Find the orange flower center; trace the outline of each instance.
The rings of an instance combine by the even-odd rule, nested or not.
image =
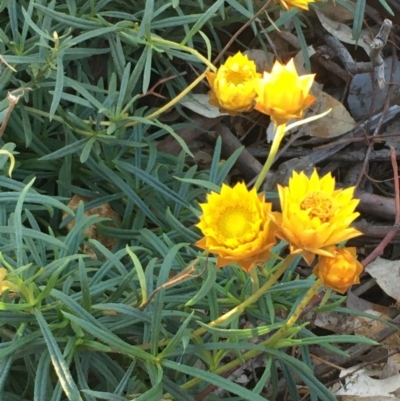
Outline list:
[[[216,234],[225,245],[233,248],[241,244],[248,242],[254,238],[254,233],[252,229],[252,225],[254,218],[252,211],[241,208],[239,209],[234,207],[225,209],[223,213],[219,217],[216,222]]]
[[[248,71],[242,69],[238,68],[232,69],[227,69],[225,72],[225,77],[228,83],[233,85],[238,86],[245,83],[250,79],[252,78],[251,74],[248,73]]]
[[[322,222],[328,222],[331,218],[333,206],[332,202],[331,197],[323,192],[315,191],[308,194],[302,202],[300,206],[302,210],[307,210],[310,218],[318,217]]]

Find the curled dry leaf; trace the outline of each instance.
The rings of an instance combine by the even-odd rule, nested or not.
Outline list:
[[[350,396],[369,397],[371,401],[380,399],[377,397],[387,397],[400,388],[400,374],[381,380],[370,377],[367,369],[363,369],[357,370],[359,366],[355,366],[349,369],[345,369],[341,371],[340,376],[341,377],[351,374],[344,379],[346,383],[339,390],[335,392],[335,395]],[[391,400],[397,400],[394,396]],[[351,375],[354,370],[355,372]]]

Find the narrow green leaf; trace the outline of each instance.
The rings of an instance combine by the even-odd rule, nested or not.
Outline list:
[[[205,280],[202,284],[200,290],[196,292],[195,296],[190,299],[185,305],[185,307],[189,307],[195,305],[206,296],[214,285],[215,282],[217,277],[217,271],[216,267],[212,264],[208,262],[207,271],[207,276]]]
[[[146,0],[145,5],[144,14],[140,25],[140,29],[138,34],[139,38],[145,36],[146,38],[150,38],[151,34],[151,23],[153,18],[154,10],[154,0]]]
[[[23,233],[22,218],[22,209],[25,199],[27,193],[33,185],[35,178],[33,178],[20,193],[15,209],[14,221],[15,235],[15,243],[17,259],[17,265],[21,267],[24,263],[23,258],[23,236],[22,231]]]
[[[214,374],[206,370],[202,370],[192,366],[187,366],[183,364],[168,360],[164,360],[161,362],[163,366],[184,374],[192,376],[201,379],[203,382],[212,384],[234,394],[235,394],[244,400],[255,401],[266,401],[265,398],[249,390],[244,387],[233,382],[219,375]]]
[[[91,30],[102,26],[98,22],[93,19],[89,20],[89,19],[78,18],[68,14],[64,13],[60,13],[40,4],[34,4],[34,6],[44,14],[50,16],[55,20],[63,24],[66,24],[71,27],[85,30]]]
[[[184,321],[180,326],[178,330],[174,336],[168,343],[167,345],[159,355],[160,358],[165,358],[178,346],[186,332],[186,329],[188,325],[192,319],[194,314],[194,310]]]
[[[35,308],[34,313],[41,330],[49,352],[52,363],[61,385],[66,395],[70,401],[77,401],[81,400],[78,388],[72,376],[68,366],[56,341],[52,334],[51,330],[39,309]]]
[[[142,296],[141,302],[143,303],[147,301],[147,285],[146,278],[144,272],[144,270],[140,261],[136,255],[130,248],[127,244],[126,249],[126,250],[132,261],[136,270],[141,290],[141,298]]]
[[[63,90],[64,84],[64,73],[63,58],[63,54],[61,51],[57,56],[57,69],[55,87],[52,101],[49,113],[49,120],[51,121],[53,118],[59,104]]]
[[[143,72],[142,91],[143,94],[147,93],[149,87],[152,69],[152,58],[153,52],[151,47],[147,46],[145,52],[146,50],[146,60]]]
[[[123,354],[131,357],[140,359],[144,361],[150,361],[154,362],[156,360],[153,356],[137,347],[131,345],[127,343],[122,340],[117,336],[110,332],[100,328],[87,321],[77,317],[67,312],[63,312],[64,316],[101,341],[109,345],[114,349],[118,350]]]
[[[211,20],[214,16],[214,15],[220,7],[224,5],[224,0],[217,0],[207,9],[205,13],[201,15],[201,16],[193,26],[190,31],[183,40],[182,39],[181,45],[185,45],[188,41],[190,39],[201,29],[203,25]]]
[[[77,153],[85,146],[87,142],[91,140],[93,138],[87,137],[86,137],[74,142],[60,148],[53,152],[47,154],[38,159],[41,161],[45,161],[54,160],[60,159],[68,155],[72,154]]]
[[[44,350],[40,357],[39,362],[37,366],[37,372],[35,377],[34,396],[34,401],[42,401],[48,399],[48,388],[50,377],[50,369],[51,359],[48,350]]]
[[[136,177],[144,181],[144,183],[152,187],[161,194],[177,203],[181,204],[184,207],[188,208],[191,206],[184,200],[179,198],[175,191],[174,191],[169,188],[158,179],[129,163],[121,161],[117,161],[114,163],[122,169],[122,170],[127,171],[131,173]]]
[[[366,4],[366,0],[357,0],[355,13],[354,16],[353,27],[352,34],[353,32],[353,37],[357,42],[359,38],[361,33],[361,32],[364,20],[365,8]]]

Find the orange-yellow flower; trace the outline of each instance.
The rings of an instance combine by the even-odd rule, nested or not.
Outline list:
[[[316,1],[314,0],[277,0],[282,6],[284,8],[287,10],[289,10],[292,8],[297,8],[307,10],[309,10],[309,3],[312,3]]]
[[[195,244],[199,247],[218,255],[217,268],[230,264],[237,263],[248,273],[257,262],[267,260],[269,256],[269,250],[276,243],[275,236],[275,227],[271,212],[272,204],[265,202],[264,195],[258,196],[255,188],[249,191],[243,183],[238,183],[232,188],[223,183],[220,194],[213,192],[207,196],[207,202],[199,205],[203,212],[197,225],[205,236]]]
[[[211,72],[205,73],[211,88],[210,95],[210,103],[215,106],[231,114],[236,114],[242,112],[252,110],[256,94],[254,87],[255,79],[262,76],[256,72],[256,66],[254,62],[240,52],[235,55],[228,57],[227,61],[219,67],[216,73]]]
[[[329,249],[329,252],[335,256],[332,257],[320,256],[317,265],[314,267],[313,272],[321,281],[326,287],[329,287],[340,293],[345,293],[351,285],[360,283],[359,277],[363,270],[363,267],[356,257],[356,248],[349,247],[347,248],[339,248]]]
[[[269,115],[276,125],[284,124],[291,119],[298,119],[302,117],[305,109],[311,105],[315,100],[313,96],[309,94],[314,78],[315,74],[299,76],[298,75],[292,58],[285,66],[276,61],[272,69],[271,73],[265,72],[263,77],[256,80],[255,88],[257,95],[255,109],[265,114]]]
[[[282,212],[278,236],[290,243],[290,250],[292,254],[300,253],[309,265],[313,262],[316,254],[324,256],[333,256],[326,248],[363,234],[349,225],[358,217],[359,213],[354,212],[359,200],[353,199],[354,187],[343,189],[335,190],[335,180],[330,173],[320,178],[315,169],[310,178],[303,173],[294,172],[287,187],[278,186],[279,195]]]
[[[5,275],[6,277],[7,272],[5,268],[1,267],[0,270],[0,295],[2,295],[3,289],[6,283],[4,281]]]

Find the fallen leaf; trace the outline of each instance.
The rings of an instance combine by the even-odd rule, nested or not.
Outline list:
[[[86,216],[98,215],[100,217],[104,217],[113,220],[110,224],[111,226],[115,227],[115,221],[120,221],[120,215],[112,209],[109,203],[105,203],[103,204],[92,208],[84,212],[85,217]],[[84,229],[84,234],[90,239],[95,239],[104,245],[107,249],[112,250],[118,242],[118,239],[107,237],[98,233],[97,226],[94,224]],[[92,199],[75,194],[68,203],[68,207],[72,210],[75,210],[78,206],[80,201],[83,201],[85,204],[92,200]],[[97,258],[95,253],[89,245],[85,244],[82,252],[94,258]],[[65,226],[69,233],[75,225],[75,219],[74,219]],[[64,211],[63,218],[68,216]]]
[[[353,39],[352,29],[347,25],[340,22],[332,19],[326,15],[322,12],[316,10],[316,13],[322,25],[329,33],[342,42],[362,47],[366,52],[369,55],[371,49],[369,44],[371,40],[367,31],[362,31],[360,37],[357,41]]]
[[[322,113],[327,110],[332,109],[330,113],[319,119],[308,123],[304,128],[304,132],[308,135],[321,138],[333,138],[344,134],[355,128],[357,124],[353,118],[341,102],[340,102],[328,94],[317,88],[313,88],[312,94],[317,98],[316,102],[310,107],[306,115],[308,117]]]
[[[335,392],[335,395],[360,396],[367,397],[373,397],[374,401],[383,396],[388,397],[392,392],[397,391],[400,387],[400,374],[398,374],[389,378],[381,380],[372,378],[368,374],[367,369],[364,368],[354,372],[359,367],[355,366],[349,369],[343,369],[340,373],[340,377],[346,376],[345,383],[340,389]],[[347,375],[353,372],[354,373],[347,377]],[[393,396],[392,400],[396,398]]]
[[[354,20],[354,13],[335,1],[329,0],[328,2],[320,3],[318,10],[318,12],[323,14],[330,19],[334,21],[342,23],[347,22]],[[345,2],[355,10],[355,3],[351,1]]]
[[[209,94],[189,94],[182,99],[180,103],[183,106],[189,109],[198,114],[211,119],[221,116],[228,115],[228,113],[221,112],[218,108],[214,106],[209,103]]]
[[[395,261],[387,260],[382,258],[378,258],[369,264],[365,269],[376,281],[380,288],[388,295],[393,298],[400,304],[400,261]]]

